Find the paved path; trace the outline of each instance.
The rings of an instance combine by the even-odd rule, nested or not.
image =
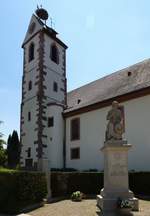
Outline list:
[[[102,215],[99,210],[96,206],[96,201],[95,199],[92,199],[88,200],[84,200],[81,202],[73,202],[69,200],[65,200],[50,204],[46,204],[45,206],[28,213],[29,215],[34,216],[99,216],[97,215],[102,216]],[[129,216],[150,216],[150,201],[148,201],[140,200],[140,211],[138,212],[134,212]],[[103,216],[116,216],[116,214],[109,214],[105,215]]]

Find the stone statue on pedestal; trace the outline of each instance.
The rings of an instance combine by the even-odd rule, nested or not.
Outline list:
[[[133,192],[129,190],[128,173],[128,151],[131,149],[132,145],[127,143],[127,140],[123,140],[123,134],[125,131],[125,126],[124,107],[116,101],[112,102],[112,109],[108,113],[106,118],[108,122],[106,129],[105,140],[104,145],[101,149],[104,155],[104,187],[101,191],[99,195],[97,195],[97,206],[105,212],[110,212],[114,211],[118,209],[117,202],[118,199],[127,200],[133,203],[132,210],[138,210],[139,208],[138,199],[134,197]]]
[[[105,136],[105,141],[114,140],[122,140],[122,134],[123,134],[125,130],[124,125],[124,115],[123,106],[120,106],[118,102],[116,101],[115,100],[112,104],[112,109],[108,112],[107,117],[108,122]]]

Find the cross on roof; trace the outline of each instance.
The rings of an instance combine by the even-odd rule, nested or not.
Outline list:
[[[55,28],[55,23],[53,22],[53,18],[51,16],[50,19],[51,25],[50,23],[51,28]]]

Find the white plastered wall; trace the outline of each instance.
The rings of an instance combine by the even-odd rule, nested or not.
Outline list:
[[[25,68],[26,72],[30,72],[34,69],[38,67],[39,57],[38,48],[39,50],[39,34],[36,35],[36,36],[25,45]],[[29,61],[29,47],[31,43],[34,43],[35,47],[34,58],[33,60],[29,62],[28,59]]]
[[[61,75],[63,75],[64,70],[62,69],[63,63],[63,56],[64,48],[56,42],[51,38],[45,34],[44,36],[45,42],[45,49],[44,62],[46,65],[48,67],[55,72]],[[50,48],[52,44],[55,44],[57,47],[59,54],[59,64],[54,63],[56,62],[51,61],[50,56]]]
[[[58,106],[49,106],[47,110],[47,117],[54,117],[54,126],[52,127],[47,127],[46,129],[47,139],[47,143],[48,147],[47,149],[48,157],[50,160],[50,167],[53,168],[62,168],[63,166],[63,147],[64,129],[64,123],[62,115],[63,109],[62,107]]]
[[[34,141],[37,140],[37,131],[35,131],[36,126],[37,116],[36,117],[37,111],[35,110],[39,107],[35,104],[37,103],[37,99],[36,98],[32,98],[34,99],[28,101],[24,104],[23,109],[24,123],[22,127],[23,131],[25,134],[26,135],[22,137],[22,141],[23,145],[22,150],[22,155],[24,159],[23,162],[23,165],[25,165],[24,162],[25,162],[24,160],[27,159],[27,151],[30,146],[31,149],[31,157],[33,160],[33,162],[37,162],[37,158],[36,157],[37,153],[35,149],[36,149],[37,145],[34,144]],[[31,121],[28,121],[28,112],[31,112]]]
[[[106,117],[108,110],[112,107],[107,107],[101,109],[81,114],[77,116],[67,118],[66,123],[66,152],[67,156],[66,159],[66,163],[67,167],[79,169],[79,170],[94,169],[103,170],[103,155],[100,149],[103,145],[104,141],[106,124],[107,124]],[[125,138],[129,141],[127,142],[133,145],[133,146],[129,153],[129,170],[150,170],[150,109],[150,96],[145,96],[136,99],[130,100],[126,102],[122,103],[125,108],[125,119],[126,129]],[[70,120],[76,117],[80,117],[80,141],[70,141]],[[70,158],[70,149],[74,147],[80,147],[80,159],[72,160]]]
[[[64,48],[57,43],[55,41],[55,43],[58,49],[59,55],[59,64],[57,64],[51,60],[50,55],[50,48],[51,46],[54,42],[51,38],[46,35],[44,35],[45,41],[45,50],[44,61],[44,65],[46,65],[46,69],[45,69],[47,73],[44,84],[47,88],[45,91],[46,96],[48,96],[48,101],[57,102],[61,103],[64,99],[64,92],[60,90],[63,89],[64,89],[64,83],[65,82],[61,81],[65,79],[64,75],[63,60],[63,54]],[[53,89],[53,84],[55,81],[58,85],[58,92],[54,92]]]
[[[65,92],[61,90],[64,89],[64,82],[61,80],[65,80],[65,76],[64,72],[65,68],[63,66],[64,56],[64,52],[65,52],[64,48],[52,39],[46,35],[44,35],[44,66],[47,66],[43,69],[46,73],[44,82],[44,86],[46,86],[45,93],[47,97],[47,104],[52,103],[60,104],[59,105],[51,105],[47,105],[47,110],[46,115],[48,121],[48,117],[53,117],[54,119],[54,126],[52,127],[47,127],[47,124],[46,127],[43,133],[47,135],[45,142],[47,146],[48,147],[44,149],[45,154],[50,161],[50,167],[53,168],[62,168],[63,166],[63,150],[64,128],[64,121],[62,116],[63,108],[62,106],[58,106],[62,104],[65,98]],[[51,60],[50,55],[50,48],[53,43],[55,43],[58,49],[59,55],[59,64],[57,64]],[[54,93],[53,86],[53,82],[57,82],[58,87],[58,91]]]
[[[30,159],[31,158],[33,159],[33,163],[38,161],[37,160],[37,151],[36,153],[37,143],[35,146],[34,141],[38,140],[37,139],[37,131],[35,131],[37,119],[37,111],[38,107],[37,103],[37,99],[36,95],[38,90],[37,85],[35,85],[36,79],[36,77],[38,74],[37,70],[39,57],[37,51],[39,47],[39,35],[36,35],[30,42],[25,45],[25,52],[24,79],[25,83],[23,83],[23,86],[25,94],[24,96],[22,108],[22,115],[24,118],[22,126],[22,132],[25,136],[22,136],[22,143],[21,158],[22,166],[25,166],[25,159]],[[34,59],[30,62],[28,61],[29,53],[28,54],[29,47],[32,42],[33,42],[35,46]],[[31,157],[29,158],[27,156],[27,152],[28,148],[31,148]],[[28,89],[29,81],[32,81],[32,89],[29,91]],[[31,112],[31,121],[28,121],[28,112]]]

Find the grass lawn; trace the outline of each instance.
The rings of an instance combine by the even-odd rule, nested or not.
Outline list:
[[[2,167],[0,167],[0,172],[14,172],[19,170],[10,169]]]

